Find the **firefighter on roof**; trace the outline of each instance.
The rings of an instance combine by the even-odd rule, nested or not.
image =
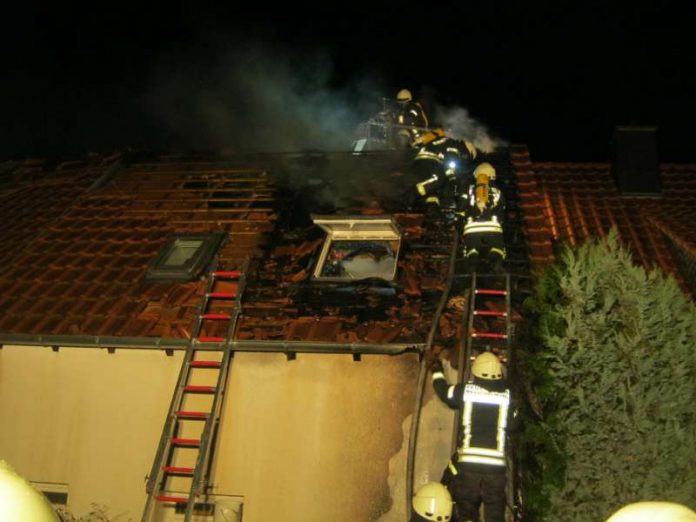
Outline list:
[[[412,499],[412,504],[413,512],[409,522],[422,522],[426,521],[447,522],[451,520],[453,505],[452,498],[450,493],[445,486],[437,482],[428,482],[417,490]]]
[[[464,384],[450,385],[447,381],[440,361],[436,360],[432,367],[432,380],[435,393],[449,407],[462,410],[456,451],[445,472],[443,480],[454,499],[458,521],[478,521],[481,502],[484,507],[485,522],[504,522],[506,499],[506,434],[511,416],[510,392],[504,379],[502,365],[497,356],[490,352],[483,352],[474,359],[472,366],[473,380]]]
[[[477,155],[477,149],[471,142],[452,139],[446,136],[444,129],[439,127],[424,133],[414,141],[413,147],[418,149],[413,165],[416,173],[420,181],[416,185],[417,192],[425,201],[427,209],[431,211],[440,209],[443,204],[441,197],[456,197],[462,179],[468,176],[471,169],[471,164]]]
[[[482,256],[487,256],[493,272],[500,272],[504,270],[502,264],[506,254],[502,225],[504,217],[505,207],[504,197],[501,191],[491,183],[496,179],[496,172],[491,164],[484,162],[477,166],[473,174],[475,182],[470,184],[467,189],[458,199],[458,212],[464,220],[463,238],[464,248],[464,257],[467,261],[468,268],[475,271]]]
[[[413,99],[411,92],[407,89],[401,89],[397,94],[396,99],[398,106],[395,119],[397,124],[409,128],[400,129],[399,134],[402,135],[407,143],[411,143],[422,134],[423,131],[429,127],[429,122],[425,112],[421,104]]]

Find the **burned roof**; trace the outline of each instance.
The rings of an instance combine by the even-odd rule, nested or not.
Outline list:
[[[36,343],[54,337],[92,338],[98,344],[100,338],[160,339],[187,340],[204,292],[206,281],[166,282],[147,280],[146,273],[168,238],[177,233],[225,232],[228,237],[219,256],[219,269],[240,269],[248,258],[252,260],[236,337],[241,340],[318,341],[345,343],[423,342],[445,279],[450,245],[455,233],[453,225],[439,224],[426,231],[422,213],[413,210],[404,197],[411,184],[405,159],[397,156],[339,157],[304,154],[279,157],[247,157],[240,159],[169,157],[103,159],[71,168],[69,175],[58,169],[44,172],[35,182],[7,183],[1,212],[7,231],[17,227],[11,216],[20,212],[22,236],[14,239],[3,258],[4,268],[0,276],[0,328],[6,342],[13,336]],[[392,215],[403,233],[396,280],[389,282],[371,279],[345,283],[317,284],[309,275],[325,233],[311,222],[312,211],[342,215]]]
[[[219,269],[236,271],[250,262],[235,339],[239,342],[377,344],[421,345],[427,338],[447,282],[451,256],[458,235],[453,219],[427,219],[414,199],[409,157],[396,154],[299,153],[283,155],[231,156],[138,156],[127,154],[51,166],[40,162],[8,162],[0,165],[0,224],[9,240],[0,257],[0,341],[35,344],[111,345],[154,346],[186,346],[205,291],[205,277],[185,282],[150,280],[147,271],[174,234],[224,233],[226,239],[219,254]],[[650,268],[655,262],[683,284],[691,277],[684,268],[684,256],[694,256],[695,166],[662,165],[662,198],[632,198],[619,195],[607,164],[533,163],[525,147],[512,147],[485,156],[498,170],[497,182],[508,199],[505,232],[507,251],[506,270],[521,279],[551,263],[560,242],[575,244],[616,227],[623,242],[632,248],[637,261]],[[390,216],[402,233],[395,278],[391,281],[375,278],[323,282],[312,277],[327,233],[311,221],[314,214],[341,216]],[[441,321],[459,322],[449,311]]]

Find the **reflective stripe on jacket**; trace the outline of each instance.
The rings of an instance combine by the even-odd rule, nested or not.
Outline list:
[[[457,457],[459,462],[465,462],[499,466],[505,466],[505,447],[507,422],[510,403],[510,394],[509,390],[499,392],[488,390],[470,382],[465,386],[463,394],[462,429],[462,438],[457,449]]]

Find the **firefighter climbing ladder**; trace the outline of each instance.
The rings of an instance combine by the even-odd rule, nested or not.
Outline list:
[[[511,356],[511,291],[510,274],[486,274],[472,273],[469,303],[466,315],[467,332],[464,349],[460,349],[459,360],[460,375],[459,382],[467,382],[471,377],[471,363],[479,353],[489,351],[497,355],[509,367]],[[508,459],[508,481],[507,490],[508,520],[518,520],[518,512],[515,500],[517,496],[516,475],[512,459]],[[461,419],[461,412],[456,420],[452,443],[454,452],[457,445],[457,437]],[[463,364],[466,360],[470,364]]]
[[[247,262],[241,271],[218,271],[215,263],[210,270],[206,289],[198,311],[188,348],[185,353],[181,369],[146,488],[148,496],[141,521],[146,522],[150,520],[157,504],[164,504],[185,507],[185,521],[191,520],[197,498],[206,493],[210,474],[211,456],[220,422],[221,410],[232,353],[229,342],[235,332],[237,320],[241,310],[241,298],[246,282]],[[236,286],[236,291],[220,290],[221,286]],[[224,329],[225,336],[212,335]],[[221,308],[226,313],[219,313]]]

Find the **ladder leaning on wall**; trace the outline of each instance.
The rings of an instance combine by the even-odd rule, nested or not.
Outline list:
[[[223,400],[232,354],[230,342],[235,333],[238,318],[241,312],[241,298],[246,282],[247,261],[241,271],[217,270],[217,261],[209,269],[206,289],[200,304],[189,344],[186,351],[156,454],[147,482],[146,489],[148,495],[141,522],[149,522],[157,505],[167,505],[185,509],[185,521],[191,520],[197,502],[207,491],[211,468],[213,451],[220,421]],[[236,286],[236,291],[219,291],[218,286]],[[216,334],[224,329],[224,335]]]
[[[511,275],[507,273],[503,274],[472,273],[471,277],[468,305],[463,318],[466,322],[466,338],[462,340],[459,356],[459,382],[468,382],[471,378],[471,364],[478,354],[488,351],[494,353],[504,363],[509,367],[513,363],[511,338],[512,334]],[[508,439],[507,459],[506,520],[515,521],[520,519],[520,501],[518,487],[516,461],[513,454],[513,448]],[[462,421],[462,412],[458,411],[456,418],[452,440],[452,452],[456,452]]]

